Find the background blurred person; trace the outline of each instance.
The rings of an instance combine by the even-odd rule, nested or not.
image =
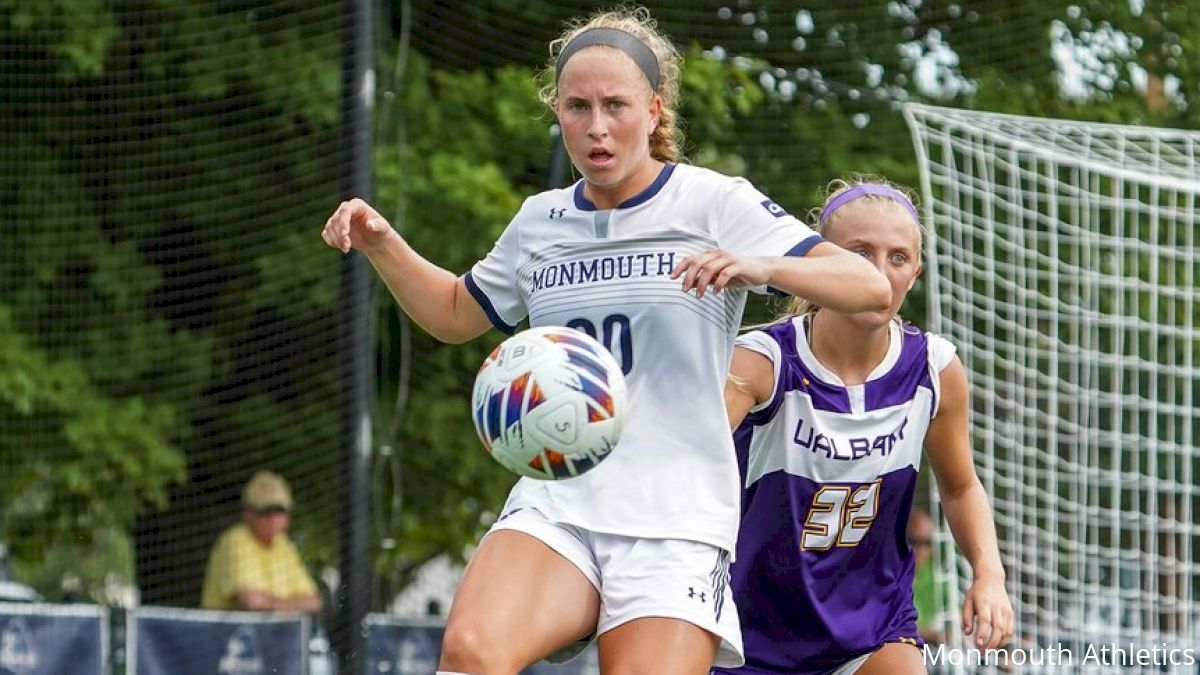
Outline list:
[[[297,550],[287,534],[293,505],[290,489],[282,477],[269,471],[259,471],[246,483],[241,500],[241,521],[225,530],[217,540],[210,554],[202,591],[202,607],[209,609],[296,612],[316,612],[321,609],[322,601],[317,586],[305,567]]]

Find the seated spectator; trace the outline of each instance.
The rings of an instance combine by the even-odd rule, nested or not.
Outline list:
[[[289,488],[283,478],[269,471],[258,471],[247,484],[242,495],[241,522],[230,527],[220,535],[210,554],[203,587],[201,606],[208,609],[297,612],[317,612],[322,604],[316,584],[305,568],[295,547],[287,535],[293,503]]]

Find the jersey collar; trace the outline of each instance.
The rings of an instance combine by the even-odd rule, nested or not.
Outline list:
[[[808,337],[811,326],[811,314],[793,318],[796,329],[796,350],[801,359],[817,378],[827,383],[842,387],[847,387],[839,376],[819,361],[813,352]],[[899,360],[903,344],[903,336],[899,320],[889,321],[889,342],[888,349],[882,360],[865,379],[863,384],[879,379],[890,372]]]
[[[666,162],[655,180],[641,192],[618,205],[617,209],[629,208],[637,206],[647,201],[656,195],[663,188],[675,169],[676,164]],[[585,181],[581,179],[576,183],[574,193],[574,202],[577,209],[584,211],[597,211],[598,209],[594,203],[584,196],[584,189]]]

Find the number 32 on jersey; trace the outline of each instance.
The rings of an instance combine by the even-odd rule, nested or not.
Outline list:
[[[843,547],[857,546],[864,538],[878,512],[878,495],[881,484],[879,480],[869,484],[856,487],[850,486],[826,485],[816,492],[800,537],[800,550],[827,551],[834,546]]]

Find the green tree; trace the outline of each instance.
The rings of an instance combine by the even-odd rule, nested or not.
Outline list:
[[[0,493],[5,496],[0,522],[0,540],[9,545],[14,572],[54,598],[63,572],[70,567],[98,596],[108,575],[131,579],[129,529],[144,506],[165,504],[167,484],[184,477],[177,408],[145,387],[148,377],[178,388],[203,379],[203,359],[183,359],[169,369],[165,355],[176,350],[202,355],[209,348],[204,338],[185,331],[174,332],[145,308],[147,295],[161,281],[158,270],[140,260],[136,244],[107,236],[101,209],[81,196],[88,192],[56,127],[53,103],[10,96],[0,106],[0,194],[4,195],[0,219],[8,253],[0,257],[0,409],[5,421],[0,427]],[[11,8],[7,37],[20,43],[26,62],[37,64],[38,74],[69,86],[95,74],[114,29],[111,14],[75,1],[62,14],[44,4]],[[7,92],[20,91],[9,61],[1,77]],[[60,42],[36,40],[39,25],[49,27]]]
[[[257,466],[283,464],[313,522],[298,526],[319,560],[336,534],[336,501],[319,478],[337,470],[337,432],[336,321],[337,261],[314,236],[298,236],[297,224],[314,233],[338,195],[340,88],[339,7],[327,2],[194,3],[175,0],[105,3],[82,0],[0,1],[0,41],[7,56],[0,61],[0,194],[7,255],[0,256],[0,335],[9,375],[0,386],[4,423],[0,438],[0,494],[5,494],[0,537],[13,551],[15,572],[53,598],[63,572],[82,578],[88,591],[101,600],[107,579],[133,580],[136,559],[144,600],[184,604],[195,603],[206,547],[234,513],[239,483]]]

